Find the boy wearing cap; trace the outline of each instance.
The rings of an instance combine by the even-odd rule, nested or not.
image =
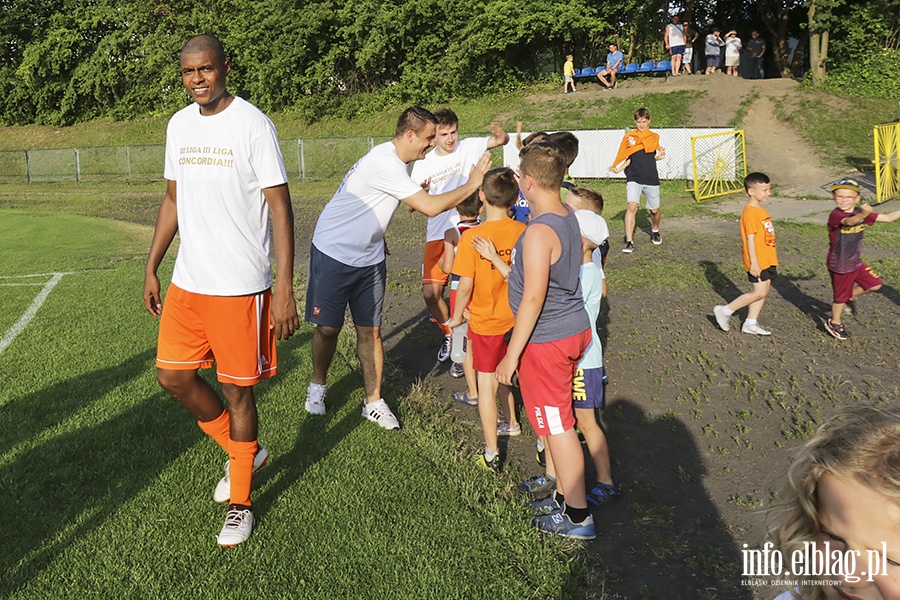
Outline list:
[[[760,336],[768,336],[772,333],[758,325],[758,317],[771,287],[771,282],[776,278],[777,257],[774,227],[770,216],[763,204],[769,200],[771,186],[769,177],[762,173],[755,172],[746,176],[744,184],[747,195],[747,204],[742,212],[740,223],[743,245],[743,261],[749,280],[753,285],[752,291],[745,293],[726,305],[715,306],[713,310],[716,321],[720,328],[726,332],[730,330],[730,317],[737,310],[749,305],[747,317],[742,327],[742,332]]]
[[[900,210],[885,214],[876,214],[868,203],[856,204],[860,201],[859,183],[852,179],[843,179],[834,183],[830,188],[837,207],[830,213],[828,221],[829,241],[830,243],[827,264],[833,287],[832,317],[826,320],[825,326],[828,333],[840,340],[849,340],[850,337],[842,323],[842,318],[845,307],[850,306],[850,310],[855,313],[855,299],[862,294],[879,290],[883,282],[861,259],[861,249],[864,227],[879,222],[891,222],[900,218]]]

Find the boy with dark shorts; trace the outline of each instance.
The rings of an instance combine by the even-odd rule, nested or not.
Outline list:
[[[584,307],[579,280],[582,252],[578,222],[573,212],[560,202],[559,191],[566,168],[566,158],[556,144],[540,142],[525,147],[521,152],[519,186],[531,205],[534,216],[513,250],[509,286],[510,305],[515,315],[515,323],[505,356],[494,373],[499,382],[509,385],[518,369],[521,392],[531,425],[538,435],[547,436],[549,452],[557,466],[557,491],[551,499],[557,506],[532,505],[538,514],[532,521],[539,530],[577,539],[595,539],[595,525],[588,508],[584,480],[584,455],[574,427],[575,419],[572,403],[572,386],[576,368],[591,340],[590,323]]]
[[[828,333],[840,340],[849,340],[850,337],[841,321],[846,306],[851,306],[850,310],[855,313],[855,299],[861,295],[879,290],[883,282],[861,259],[861,249],[864,227],[879,222],[891,222],[900,218],[900,210],[885,214],[878,214],[866,203],[856,206],[860,199],[859,183],[852,179],[841,179],[830,187],[837,206],[829,216],[828,225],[830,243],[827,263],[833,287],[833,301],[831,318],[826,320],[825,326]]]
[[[742,327],[742,333],[764,336],[768,336],[772,333],[758,325],[758,318],[767,295],[771,288],[771,282],[777,275],[777,257],[774,227],[769,213],[762,205],[769,199],[771,186],[769,177],[762,173],[755,172],[747,175],[744,183],[748,198],[740,220],[743,245],[743,261],[749,280],[753,285],[753,290],[742,295],[727,305],[714,307],[714,313],[717,323],[723,331],[730,331],[729,319],[735,311],[749,305],[748,315]]]
[[[507,385],[499,385],[493,374],[498,364],[506,353],[506,335],[514,324],[514,317],[509,305],[507,285],[503,272],[487,260],[482,259],[472,243],[476,235],[491,241],[503,263],[508,264],[513,247],[527,226],[509,217],[508,212],[516,200],[518,189],[513,171],[506,167],[487,172],[480,195],[485,205],[484,221],[476,228],[466,231],[461,235],[452,273],[460,276],[453,314],[448,325],[453,328],[463,322],[463,310],[469,305],[469,349],[473,356],[473,365],[477,374],[478,406],[485,442],[485,449],[477,458],[478,465],[496,472],[500,470],[498,435],[518,435],[522,432],[513,409],[513,397]],[[498,425],[497,397],[498,393],[509,421]]]

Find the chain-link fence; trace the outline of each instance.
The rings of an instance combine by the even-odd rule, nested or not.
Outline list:
[[[113,180],[144,181],[160,180],[163,176],[165,150],[163,145],[127,146],[51,149],[34,149],[26,151],[0,151],[0,181],[54,182],[59,181],[109,181]],[[309,180],[341,178],[355,162],[375,145],[390,140],[389,136],[379,137],[316,138],[281,140],[280,145],[290,179]],[[613,160],[625,130],[592,130],[572,132],[580,139],[579,157],[572,166],[571,173],[575,178],[598,178],[617,177],[607,170]],[[661,178],[692,179],[691,152],[691,137],[724,131],[718,128],[659,129],[661,145],[666,149],[667,158],[658,165]],[[511,141],[502,149],[503,165],[517,166],[518,152],[513,135]],[[461,138],[484,135],[469,133]]]

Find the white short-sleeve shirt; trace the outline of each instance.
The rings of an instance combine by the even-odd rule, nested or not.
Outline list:
[[[392,141],[375,146],[348,171],[339,187],[320,215],[315,230],[312,242],[319,251],[336,260],[349,266],[360,267],[376,265],[384,260],[384,239],[385,233],[400,202],[422,190],[421,186],[410,178],[408,165],[402,162]]]
[[[476,164],[487,148],[489,138],[470,138],[459,141],[451,154],[439,155],[433,150],[413,165],[412,179],[419,184],[431,177],[431,184],[429,190],[429,195],[436,195],[457,189],[468,181],[472,166]],[[456,208],[452,208],[428,219],[426,235],[426,242],[443,240],[445,232],[449,229],[458,226],[459,216]]]
[[[214,115],[202,116],[196,103],[179,111],[170,119],[167,130],[164,178],[176,182],[176,202],[180,243],[172,279],[174,284],[188,291],[205,295],[234,296],[258,293],[272,286],[272,278],[269,251],[270,240],[268,207],[262,189],[287,183],[287,177],[274,125],[260,110],[236,96],[227,108]]]

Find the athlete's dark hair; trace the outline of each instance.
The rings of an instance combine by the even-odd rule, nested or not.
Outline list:
[[[214,36],[207,34],[201,34],[189,38],[183,47],[179,57],[183,57],[184,55],[208,51],[212,51],[220,65],[224,65],[226,61],[224,48],[219,39]]]
[[[515,173],[509,167],[501,167],[487,172],[483,178],[482,189],[484,192],[486,202],[493,206],[507,209],[515,203],[518,197],[518,184],[516,180]]]
[[[569,191],[570,195],[575,195],[582,199],[589,206],[591,211],[601,215],[604,207],[604,199],[600,193],[590,188],[576,186]]]
[[[579,149],[579,139],[570,132],[564,131],[559,131],[547,135],[543,140],[554,143],[563,150],[566,160],[566,168],[571,167],[578,155]]]
[[[407,131],[412,131],[417,134],[423,130],[427,122],[437,124],[437,119],[430,111],[418,106],[413,106],[404,110],[398,119],[395,132],[395,137],[400,137]]]
[[[649,120],[651,116],[649,109],[642,107],[637,110],[634,115],[634,120],[637,120],[639,118],[645,118]]]
[[[445,126],[454,125],[458,125],[459,121],[457,116],[450,108],[442,107],[432,111],[437,120],[437,125]]]
[[[566,169],[566,154],[560,146],[552,142],[544,140],[525,146],[520,152],[520,162],[519,169],[522,176],[531,176],[541,188],[549,190],[558,190],[561,186]]]
[[[461,217],[465,217],[474,218],[479,214],[482,204],[478,190],[477,190],[459,204],[456,208],[457,211]]]
[[[770,183],[770,178],[763,173],[759,172],[755,172],[748,174],[745,178],[744,183],[745,191],[749,192],[750,188],[760,184],[766,184]]]

